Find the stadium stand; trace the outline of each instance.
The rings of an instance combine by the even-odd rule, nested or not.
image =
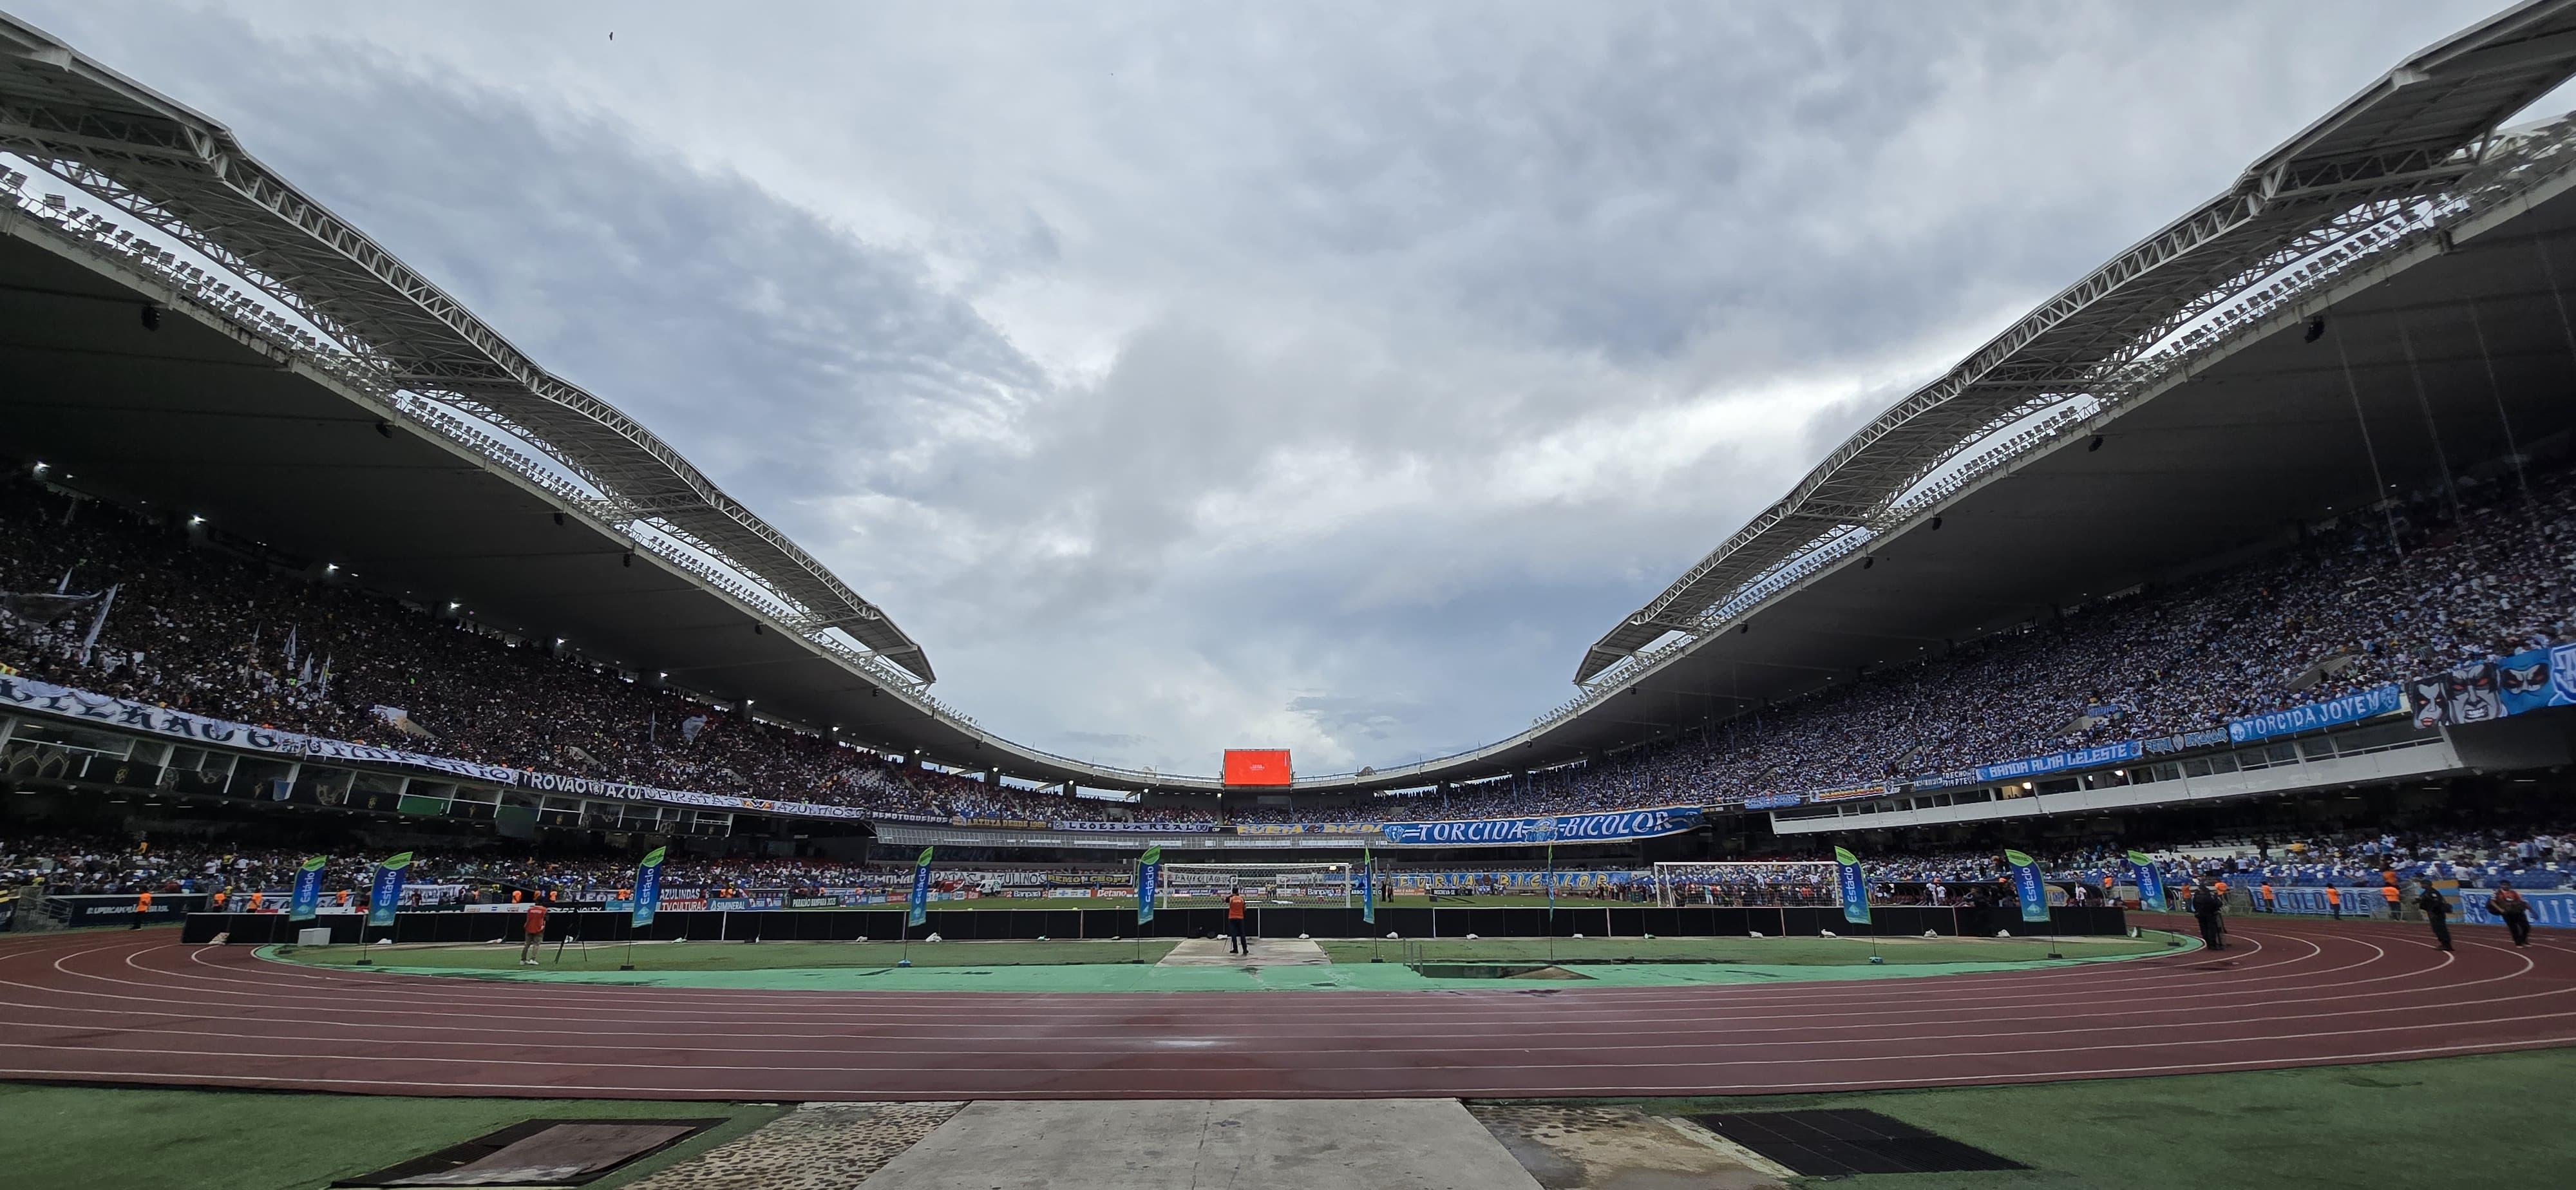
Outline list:
[[[2186,735],[2246,717],[2575,638],[2576,478],[2563,468],[2529,476],[2507,470],[2425,495],[2383,516],[2314,525],[2305,546],[2158,590],[2138,591],[1708,729],[1694,738],[1523,777],[1329,807],[1237,806],[1228,819],[1241,823],[1447,819],[1741,802],[1753,797],[1879,782],[2101,742]],[[1177,803],[1109,807],[913,767],[649,683],[583,656],[508,637],[298,564],[24,478],[0,488],[0,590],[17,593],[0,611],[0,630],[23,673],[78,688],[348,740],[417,748],[470,760],[678,788],[851,805],[894,817],[1212,823],[1215,809]],[[105,590],[119,588],[86,666],[90,605],[44,601],[44,593]]]

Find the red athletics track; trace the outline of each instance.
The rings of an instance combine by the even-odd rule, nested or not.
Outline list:
[[[2131,1076],[2373,1061],[2576,1044],[2576,938],[2540,930],[2529,950],[2510,949],[2498,928],[2459,927],[2457,954],[2436,952],[2423,926],[2256,918],[2236,921],[2231,949],[2022,972],[1780,985],[1472,991],[1037,994],[748,991],[500,982],[331,971],[255,959],[251,947],[182,947],[169,930],[38,935],[0,945],[0,1078],[433,1094],[783,1100],[1066,1097],[1579,1096],[1756,1093]]]

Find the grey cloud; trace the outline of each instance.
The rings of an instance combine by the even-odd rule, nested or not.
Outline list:
[[[559,6],[449,11],[278,5],[222,11],[38,0],[38,23],[233,125],[254,149],[451,289],[539,358],[634,413],[894,614],[938,660],[943,696],[1007,735],[1176,772],[1210,772],[1223,745],[1292,743],[1304,771],[1400,762],[1492,741],[1560,700],[1580,648],[1779,493],[1853,428],[2039,299],[2225,182],[2245,161],[2484,4],[2350,4],[2335,19],[2242,5],[1311,6],[1291,16],[1227,10],[822,7],[725,21],[700,6],[620,5],[621,48],[596,45],[596,12]]]

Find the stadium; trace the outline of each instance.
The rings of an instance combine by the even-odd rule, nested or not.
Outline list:
[[[2559,1185],[2571,1150],[2544,1129],[2576,1032],[2576,115],[2530,109],[2576,75],[2576,0],[2528,0],[2426,48],[1881,412],[1570,663],[1574,698],[1479,748],[1408,764],[1308,775],[1288,751],[1247,746],[1190,775],[1095,764],[1006,739],[933,695],[935,639],[920,639],[615,404],[568,381],[260,159],[224,125],[5,12],[0,21],[0,942],[0,1081],[22,1122],[7,1159],[40,1186],[592,1185],[605,1187],[1189,1185],[1222,1153],[1236,1185],[1405,1186],[2166,1185],[2224,1175],[2319,1186],[2411,1173],[2477,1186]],[[2136,1121],[2180,1113],[2206,1142],[2182,1153]]]

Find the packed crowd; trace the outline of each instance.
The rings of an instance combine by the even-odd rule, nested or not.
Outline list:
[[[2477,659],[2575,638],[2576,477],[2564,471],[2535,478],[2529,491],[2509,477],[2410,505],[2393,527],[2379,517],[2323,527],[2305,546],[2235,570],[2091,606],[1720,725],[1691,737],[1596,764],[1324,810],[1231,806],[1232,822],[1359,821],[1497,816],[1699,804],[1872,783],[2090,744],[2210,730],[2228,719],[2378,686]],[[943,817],[1214,822],[1215,807],[1084,802],[891,763],[871,753],[652,685],[537,642],[516,642],[450,615],[179,540],[178,532],[22,479],[0,486],[0,593],[0,656],[34,678],[228,718],[483,762],[682,789],[859,806],[883,813]],[[41,598],[103,589],[120,587],[86,666],[79,659],[97,605]]]

